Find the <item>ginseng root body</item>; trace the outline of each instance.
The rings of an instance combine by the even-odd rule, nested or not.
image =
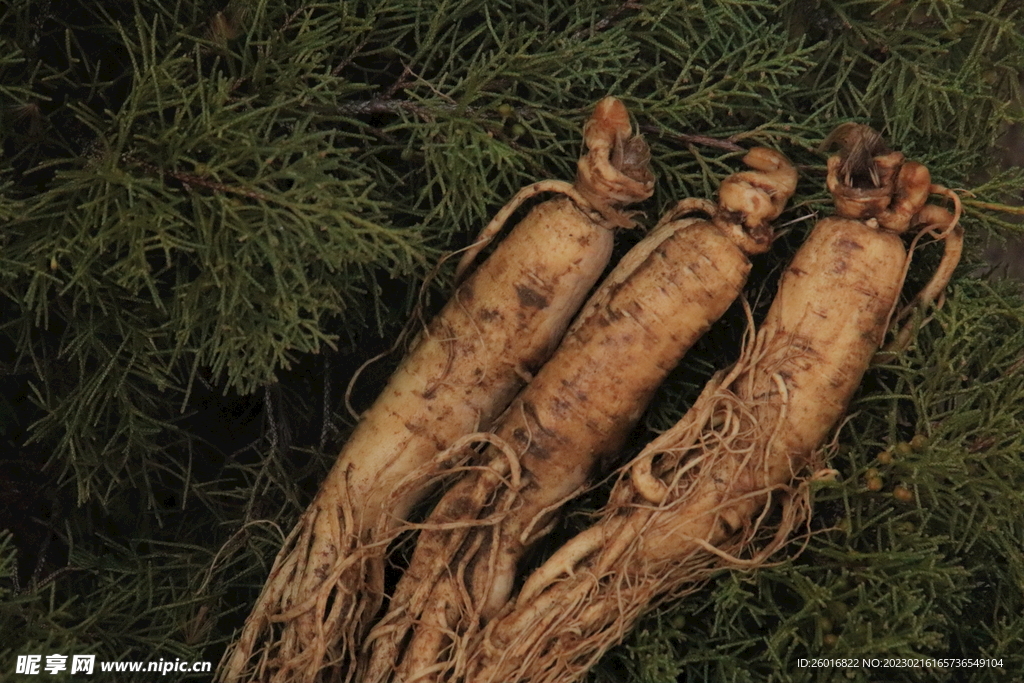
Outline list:
[[[363,416],[315,498],[286,541],[237,643],[228,651],[219,675],[221,681],[315,681],[326,666],[343,679],[352,677],[355,645],[380,607],[383,595],[383,563],[387,545],[396,528],[429,490],[429,482],[450,463],[442,455],[460,438],[488,427],[551,354],[611,256],[613,228],[634,225],[619,207],[648,198],[654,189],[646,143],[632,132],[626,108],[613,97],[600,102],[583,135],[590,152],[580,160],[576,184],[545,181],[526,188],[492,220],[459,266],[459,276],[523,200],[545,191],[566,194],[536,206],[457,289],[448,303],[418,338],[375,403]]]
[[[557,351],[496,425],[480,463],[446,494],[424,526],[412,560],[391,601],[388,614],[369,635],[372,654],[363,682],[445,680],[458,673],[463,642],[472,638],[480,624],[504,607],[513,589],[518,562],[530,546],[546,534],[560,505],[579,492],[619,449],[647,405],[656,388],[698,338],[727,310],[741,291],[751,267],[748,255],[765,251],[771,243],[770,221],[780,213],[796,185],[796,171],[782,155],[759,147],[744,159],[754,170],[735,174],[723,181],[718,207],[706,201],[685,200],[645,239],[628,254],[590,300]],[[695,210],[707,212],[711,219],[674,217]]]
[[[829,160],[829,181],[840,216],[820,221],[785,273],[761,330],[749,336],[738,364],[715,377],[680,422],[650,443],[622,473],[596,523],[565,545],[527,579],[514,605],[489,623],[468,656],[466,680],[475,683],[566,683],[577,680],[657,601],[686,594],[722,566],[755,567],[781,547],[809,512],[805,475],[821,476],[817,452],[847,407],[885,337],[906,273],[909,258],[898,234],[913,226],[946,241],[946,257],[918,303],[926,304],[943,289],[960,253],[959,208],[953,216],[940,207],[923,205],[930,192],[952,193],[931,184],[927,169],[896,154],[875,150],[858,175],[842,175],[843,154]],[[768,528],[771,509],[780,509],[779,520]]]

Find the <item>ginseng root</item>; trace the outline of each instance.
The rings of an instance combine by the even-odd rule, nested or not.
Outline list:
[[[751,267],[748,255],[767,251],[772,239],[771,221],[779,215],[796,187],[797,172],[783,155],[758,147],[744,158],[753,169],[723,180],[717,206],[705,200],[685,200],[672,210],[649,235],[627,254],[585,307],[554,355],[496,424],[493,437],[504,446],[491,445],[476,460],[477,465],[444,496],[422,529],[411,563],[398,586],[387,613],[367,638],[372,652],[363,682],[445,680],[458,675],[463,643],[505,605],[513,589],[517,565],[528,548],[548,532],[560,506],[582,490],[620,448],[658,386],[683,355],[740,294]],[[697,211],[707,213],[711,219],[678,216]]]
[[[450,301],[421,334],[374,404],[362,417],[319,492],[285,542],[261,594],[236,643],[226,653],[219,675],[221,681],[315,681],[326,666],[340,681],[352,678],[355,647],[383,602],[383,560],[396,528],[429,490],[429,482],[448,465],[453,445],[466,435],[487,428],[555,349],[570,321],[610,260],[614,228],[634,225],[621,206],[648,198],[654,190],[647,147],[641,136],[633,136],[626,108],[613,97],[599,103],[583,134],[590,152],[580,160],[575,184],[547,181],[525,188],[492,220],[458,268],[462,277],[473,259],[523,201],[544,191],[566,195],[537,205],[455,291]]]
[[[579,679],[656,602],[685,595],[722,567],[757,567],[784,545],[810,513],[808,481],[835,474],[822,468],[819,449],[848,405],[887,332],[906,275],[909,256],[899,236],[910,228],[946,241],[945,261],[914,305],[929,305],[943,289],[960,252],[959,203],[955,194],[931,182],[927,168],[883,147],[879,136],[865,127],[840,129],[843,151],[829,160],[828,184],[840,215],[820,221],[789,267],[759,333],[748,333],[741,358],[731,370],[717,374],[681,421],[650,443],[623,471],[596,523],[560,549],[526,581],[515,603],[488,624],[467,657],[465,680],[475,683],[568,683]],[[931,192],[951,198],[955,212],[924,204]],[[873,142],[856,156],[866,139]]]

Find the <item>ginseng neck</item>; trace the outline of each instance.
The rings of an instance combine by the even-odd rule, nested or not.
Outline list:
[[[649,167],[650,154],[648,146],[641,136],[634,136],[623,142],[617,141],[612,149],[604,148],[591,149],[579,162],[575,189],[614,227],[633,227],[636,223],[630,219],[628,214],[618,209],[623,206],[643,201],[653,195],[654,179]]]
[[[747,217],[742,212],[730,211],[720,207],[712,220],[713,225],[733,242],[740,249],[747,255],[754,255],[767,252],[771,245],[774,238],[774,232],[770,222],[766,221],[755,225],[752,229],[743,224]]]
[[[786,203],[795,190],[797,182],[796,170],[786,157],[777,151],[757,146],[748,152],[743,161],[751,170],[734,173],[723,180],[719,188],[715,222],[739,247],[749,254],[763,253],[768,250],[774,238],[772,223],[782,212]]]

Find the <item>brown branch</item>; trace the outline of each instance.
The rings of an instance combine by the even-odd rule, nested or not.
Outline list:
[[[582,29],[572,34],[571,38],[574,40],[591,37],[597,33],[609,27],[614,21],[620,15],[627,10],[634,9],[641,9],[643,4],[635,0],[627,0],[591,27],[587,29]]]
[[[370,100],[358,102],[344,103],[332,108],[336,112],[345,115],[360,115],[375,114],[398,113],[403,111],[410,112],[425,120],[431,120],[431,116],[425,107],[417,103],[406,100],[394,99],[382,97],[376,97]],[[455,109],[455,105],[438,105],[439,109]]]
[[[188,173],[164,170],[131,154],[122,154],[122,160],[140,167],[149,172],[162,177],[169,176],[180,182],[188,189],[197,186],[213,191],[217,191],[263,201],[270,201],[269,196],[253,190],[224,184],[207,178]]]
[[[708,136],[670,133],[659,127],[654,125],[641,125],[640,130],[644,133],[675,140],[690,145],[699,145],[716,148],[732,152],[743,152],[747,151],[745,148],[735,143],[732,138],[724,139],[713,138]]]
[[[355,46],[350,55],[332,69],[331,74],[333,76],[339,76],[342,71],[358,56],[369,40],[373,32],[368,32],[359,43]]]

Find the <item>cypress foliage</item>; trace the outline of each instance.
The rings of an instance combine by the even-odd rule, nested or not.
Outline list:
[[[1023,302],[1015,285],[980,281],[973,273],[983,237],[1021,232],[1007,204],[1019,197],[1024,174],[994,169],[992,148],[1008,124],[1022,119],[1019,81],[1024,62],[1024,21],[1015,3],[995,0],[716,0],[612,2],[446,0],[354,2],[148,0],[39,2],[8,0],[0,8],[0,595],[0,678],[12,672],[16,654],[95,653],[102,659],[217,659],[252,604],[282,539],[314,492],[352,424],[342,390],[357,366],[393,343],[421,300],[425,316],[443,300],[453,264],[435,265],[443,251],[464,246],[517,188],[542,178],[571,178],[580,147],[579,124],[596,100],[611,93],[627,102],[651,144],[658,187],[647,216],[686,196],[709,197],[746,148],[758,144],[780,148],[801,166],[801,188],[786,215],[791,225],[772,253],[757,262],[747,295],[760,312],[769,304],[778,272],[826,203],[823,157],[814,148],[838,122],[871,123],[946,186],[966,188],[964,224],[976,252],[910,352],[871,373],[831,451],[842,481],[816,492],[817,521],[804,552],[754,574],[725,573],[687,601],[658,610],[593,672],[593,680],[817,681],[828,675],[794,665],[799,657],[881,653],[1003,658],[1007,675],[1024,670],[1024,460]],[[735,359],[744,320],[738,309],[724,319],[666,384],[636,437],[636,448],[681,414],[711,372]],[[356,409],[370,404],[401,350],[364,373],[352,395]],[[1009,680],[990,668],[943,673],[885,672],[889,680]],[[581,500],[562,534],[582,524],[600,489]],[[923,281],[937,255],[924,249],[908,289]]]

